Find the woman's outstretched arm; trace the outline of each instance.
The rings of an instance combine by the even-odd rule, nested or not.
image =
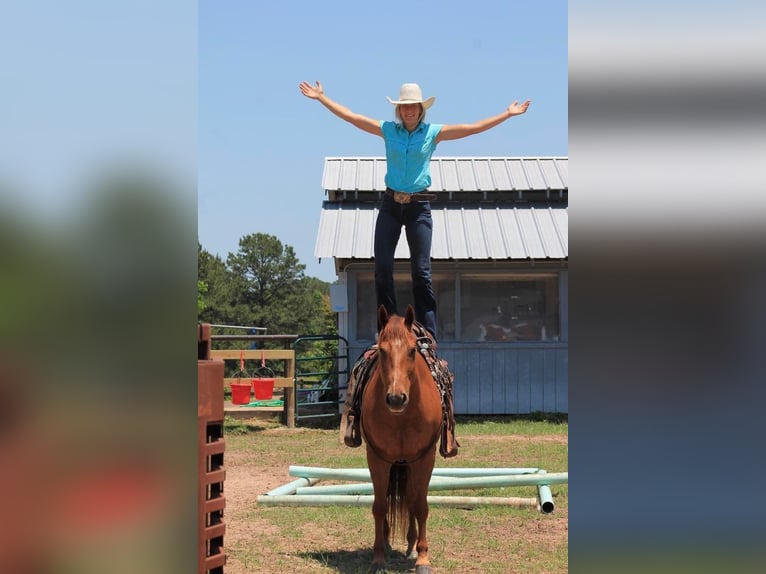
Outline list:
[[[353,112],[351,110],[327,97],[320,82],[316,81],[316,87],[305,81],[299,84],[299,87],[304,96],[317,100],[335,115],[364,131],[382,137],[382,131],[379,121],[367,117]]]
[[[444,125],[437,136],[436,142],[459,139],[486,131],[498,125],[511,117],[522,114],[526,112],[531,102],[528,100],[521,104],[515,101],[502,113],[492,117],[470,124]]]

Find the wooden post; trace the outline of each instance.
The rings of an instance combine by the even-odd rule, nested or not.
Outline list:
[[[292,357],[287,362],[287,368],[286,372],[287,378],[294,382],[292,385],[284,388],[284,411],[286,419],[285,423],[288,428],[295,428],[295,402],[296,398],[294,381],[295,379],[295,360],[294,351],[291,351]]]
[[[223,574],[223,569],[226,559],[223,543],[225,530],[224,515],[225,499],[223,495],[225,475],[223,425],[224,416],[223,395],[224,364],[222,360],[210,360],[210,332],[209,325],[200,325],[198,339],[198,574]]]

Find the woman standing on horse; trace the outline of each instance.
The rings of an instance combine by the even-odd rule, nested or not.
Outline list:
[[[412,82],[401,85],[398,101],[387,98],[395,107],[395,121],[376,120],[353,112],[346,107],[332,100],[325,94],[321,83],[317,81],[315,86],[303,81],[299,87],[306,97],[317,100],[335,115],[364,131],[384,138],[387,172],[385,178],[387,188],[379,209],[374,236],[374,270],[377,306],[383,305],[390,315],[397,312],[393,275],[395,249],[404,226],[410,253],[415,319],[427,329],[435,341],[437,333],[436,322],[436,302],[432,287],[431,272],[432,219],[429,199],[435,199],[427,190],[431,183],[430,160],[439,142],[459,139],[486,131],[512,117],[526,112],[530,104],[529,100],[521,104],[516,101],[500,114],[471,124],[444,125],[425,123],[426,111],[434,104],[435,97],[423,99],[420,87]]]
[[[393,276],[395,250],[404,226],[409,249],[414,303],[414,318],[430,335],[434,344],[420,347],[426,361],[431,365],[437,385],[446,385],[444,410],[446,422],[443,429],[442,454],[447,457],[456,456],[459,444],[454,435],[454,410],[452,402],[452,376],[445,363],[436,358],[435,347],[437,334],[436,315],[436,302],[432,286],[431,271],[432,219],[429,200],[436,197],[426,192],[431,184],[430,160],[439,142],[459,139],[486,131],[512,117],[526,112],[530,104],[529,99],[520,105],[516,100],[502,113],[471,124],[444,125],[425,123],[426,111],[434,104],[435,97],[423,98],[419,84],[406,83],[401,86],[398,100],[387,99],[395,108],[395,121],[375,120],[354,112],[325,95],[321,82],[317,81],[316,86],[304,81],[298,86],[305,97],[317,100],[335,115],[364,131],[384,138],[387,170],[385,177],[386,191],[379,208],[374,235],[374,277],[378,310],[382,305],[389,314],[397,314],[397,306]],[[361,391],[357,387],[366,381],[355,381],[354,386],[350,384],[346,402],[347,424],[344,441],[348,446],[355,447],[362,444],[359,425]],[[353,368],[363,372],[368,357],[366,353]],[[378,333],[382,326],[378,319]]]

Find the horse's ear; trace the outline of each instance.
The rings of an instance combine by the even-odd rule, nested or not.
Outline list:
[[[406,310],[405,315],[405,325],[409,330],[413,325],[415,318],[413,305],[409,304]]]
[[[378,323],[381,329],[384,327],[388,320],[389,316],[385,306],[381,304],[378,309]]]

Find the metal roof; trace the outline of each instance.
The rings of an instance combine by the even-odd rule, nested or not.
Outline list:
[[[568,190],[568,157],[432,157],[430,167],[432,182],[429,191],[471,191]],[[384,157],[325,157],[322,185],[326,191],[385,191],[386,162]]]
[[[433,157],[430,166],[432,181],[429,191],[439,193],[440,197],[431,203],[433,223],[432,258],[438,260],[566,259],[568,255],[568,157]],[[328,196],[322,207],[314,256],[342,259],[373,260],[373,242],[379,202],[386,187],[384,181],[386,166],[385,157],[326,157],[322,184]],[[394,255],[396,259],[409,259],[409,249],[403,232]]]
[[[456,205],[432,206],[433,232],[431,255],[433,259],[564,259],[568,257],[568,215],[566,206],[545,206],[478,205],[474,206]],[[369,204],[354,205],[323,202],[314,256],[347,259],[373,259],[374,229],[379,208]],[[402,233],[395,252],[395,259],[409,259],[409,251],[404,233]]]

